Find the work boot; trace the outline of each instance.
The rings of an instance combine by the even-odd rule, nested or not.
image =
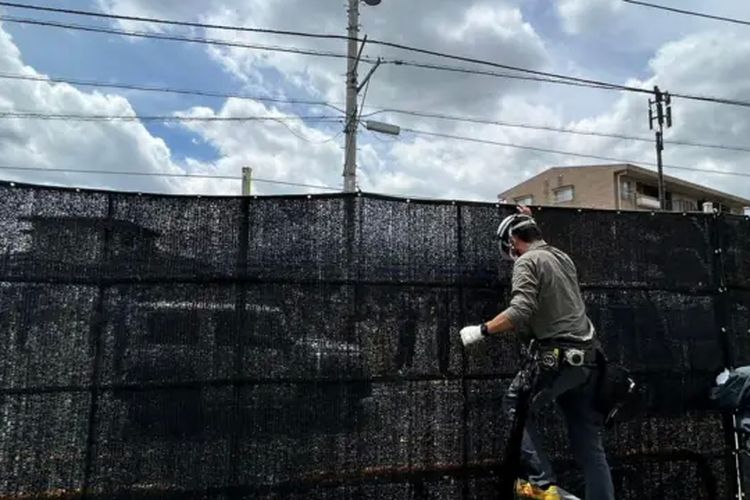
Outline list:
[[[552,485],[544,489],[540,487],[523,480],[518,480],[516,483],[516,496],[518,499],[529,500],[561,500],[561,497],[556,486]]]

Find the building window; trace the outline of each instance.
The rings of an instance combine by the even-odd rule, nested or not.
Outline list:
[[[554,190],[554,203],[563,203],[573,201],[574,197],[574,186],[566,186]]]
[[[638,192],[646,196],[658,199],[659,195],[659,191],[658,186],[655,186],[643,184],[638,184]]]
[[[696,201],[687,199],[674,199],[672,202],[672,210],[680,212],[689,212],[698,211],[698,204]]]
[[[621,183],[620,195],[622,200],[631,200],[634,198],[636,190],[634,181],[628,180],[622,180]]]
[[[520,197],[514,199],[515,203],[520,205],[524,205],[528,206],[533,204],[533,196],[531,195],[528,195]]]

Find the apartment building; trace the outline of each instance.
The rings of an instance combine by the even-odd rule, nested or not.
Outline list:
[[[498,199],[505,203],[519,203],[529,205],[548,205],[589,208],[633,210],[650,210],[659,209],[658,190],[658,177],[656,172],[628,164],[614,164],[571,167],[553,167],[499,194]],[[721,211],[739,214],[750,212],[750,201],[736,196],[665,175],[666,205],[668,210],[683,212],[703,210],[704,203],[710,202],[713,208]]]

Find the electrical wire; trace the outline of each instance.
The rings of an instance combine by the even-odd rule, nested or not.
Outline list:
[[[259,96],[236,93],[194,89],[182,89],[167,87],[150,86],[132,83],[116,83],[51,76],[37,76],[16,74],[0,73],[0,79],[4,79],[48,83],[62,83],[99,88],[113,88],[127,90],[181,94],[207,97],[232,98],[278,103],[320,106],[326,106],[342,113],[346,112],[329,102],[292,98],[288,99]],[[360,119],[388,113],[469,123],[492,125],[504,127],[537,130],[596,137],[620,139],[643,142],[653,142],[653,138],[648,137],[606,133],[523,123],[514,123],[467,116],[458,116],[441,113],[424,112],[394,108],[386,108],[363,114],[364,108],[362,105]],[[750,147],[733,145],[704,143],[676,140],[666,140],[666,144],[743,152],[750,152]],[[322,142],[331,142],[342,134],[338,134]],[[322,143],[317,141],[308,141],[315,143]],[[309,139],[299,136],[303,140]],[[293,134],[297,135],[294,131],[290,130]]]
[[[290,115],[280,116],[195,116],[169,115],[108,115],[65,113],[32,112],[16,111],[0,111],[0,119],[18,119],[79,121],[105,122],[122,121],[129,122],[138,121],[187,122],[251,122],[272,121],[280,123],[286,121],[333,122],[339,122],[344,119],[340,116],[310,115],[294,116]]]
[[[350,56],[336,52],[285,46],[272,45],[215,39],[202,37],[196,37],[127,30],[46,20],[16,17],[14,16],[0,15],[0,21],[23,24],[75,30],[94,33],[109,34],[141,38],[195,43],[230,47],[234,48],[255,49],[277,52],[346,59]]]
[[[287,120],[304,120],[316,122],[344,122],[342,117],[298,116],[272,117],[246,116],[242,117],[185,117],[179,116],[99,115],[61,114],[19,112],[0,112],[0,118],[25,119],[92,121],[106,122],[117,121],[174,121],[225,122],[274,121],[286,126],[283,122]],[[654,163],[620,159],[612,157],[571,152],[474,138],[402,127],[401,130],[419,135],[447,138],[534,151],[572,156],[584,158],[625,163],[640,163],[656,167]],[[735,173],[716,170],[699,169],[698,171],[735,175]],[[324,143],[332,141],[341,136],[340,132],[318,143]],[[299,138],[310,142],[316,142],[297,134],[294,130],[287,126],[290,131]],[[695,170],[691,168],[665,165],[666,168]],[[726,149],[726,147],[717,145],[699,145],[704,146]],[[528,128],[533,127],[523,124],[513,124]],[[686,145],[700,146],[696,143],[686,143]]]
[[[721,21],[750,26],[750,21],[733,18],[719,16],[682,9],[635,0],[622,0],[627,3],[628,3],[671,12],[676,13]]]
[[[330,58],[349,59],[349,55],[328,51],[324,51],[274,45],[254,44],[206,38],[132,31],[67,23],[0,15],[0,21],[82,31],[86,32],[110,34],[140,38],[203,44],[256,50],[260,50]],[[563,80],[523,75],[516,75],[436,64],[424,63],[399,59],[381,59],[381,63],[396,66],[414,67],[424,69],[453,72],[508,79],[552,83],[573,86],[607,89],[612,89],[615,87],[585,84]],[[360,57],[360,61],[369,64],[375,64],[377,59],[365,55]]]
[[[0,1],[0,6],[53,13],[93,17],[116,20],[132,21],[185,27],[233,31],[265,34],[286,35],[311,38],[345,40],[349,39],[347,35],[304,32],[300,31],[283,30],[234,26],[196,22],[164,19],[148,17],[114,14],[101,12],[54,7],[13,2]]]
[[[588,154],[569,151],[503,142],[444,133],[433,132],[409,128],[401,128],[402,131],[424,136],[442,138],[502,147],[573,157],[606,161],[626,164],[657,166],[655,163],[618,158],[608,156]],[[714,169],[697,168],[672,165],[663,165],[664,168],[689,171],[730,175],[744,177],[750,177],[750,173],[733,172]]]
[[[296,131],[289,125],[283,121],[279,120],[273,120],[286,128],[291,134],[303,141],[313,144],[322,145],[333,141],[340,137],[343,133],[343,131],[339,131],[339,132],[333,135],[329,136],[324,139],[320,140],[311,139]]]
[[[317,33],[298,31],[257,28],[172,20],[139,16],[129,16],[90,11],[0,1],[0,6],[4,6],[21,9],[100,18],[133,21],[157,24],[197,28],[293,36],[322,39],[351,40],[348,36],[344,35]],[[463,62],[494,67],[533,75],[601,87],[652,94],[652,90],[626,86],[590,79],[536,70],[479,59],[436,51],[382,40],[368,39],[369,44],[448,59]],[[7,16],[10,22],[24,22],[49,26],[64,24],[46,21],[18,18]],[[73,29],[84,29],[90,31],[99,31],[101,28],[85,27],[78,25],[73,25],[79,27]],[[100,32],[111,33],[118,30],[105,30]],[[146,35],[142,31],[137,36]]]
[[[594,137],[626,140],[653,143],[655,138],[642,136],[581,130],[567,127],[557,127],[524,123],[510,122],[475,117],[451,115],[440,113],[415,111],[395,108],[386,108],[364,114],[364,118],[390,113],[410,116],[476,124],[491,125],[502,127],[535,130]],[[750,147],[695,142],[679,140],[665,140],[665,144],[706,148],[743,152],[750,152]]]
[[[176,94],[227,99],[236,99],[285,104],[317,106],[329,107],[344,114],[342,109],[329,102],[294,98],[278,98],[230,92],[223,92],[206,90],[144,85],[145,84],[104,82],[100,81],[49,76],[40,76],[4,73],[0,72],[0,79],[27,81],[46,83],[65,83],[71,85],[99,88],[109,88],[125,90]]]
[[[140,172],[118,171],[79,169],[68,169],[37,167],[20,167],[16,166],[0,165],[0,170],[44,172],[57,172],[62,173],[85,174],[119,175],[128,176],[158,177],[177,178],[215,179],[220,180],[242,180],[241,176],[218,175],[206,174],[184,174],[161,172]],[[340,188],[324,185],[318,185],[302,183],[282,181],[271,179],[253,177],[251,181],[262,183],[327,190],[340,191]]]
[[[527,74],[535,76],[500,74],[466,68],[456,68],[414,61],[386,60],[383,63],[477,74],[507,78],[534,79],[538,81],[568,85],[572,84],[596,88],[652,94],[651,90],[536,70],[434,51],[380,40],[369,40],[370,44],[383,46],[480,65],[486,65]],[[130,36],[202,43],[327,57],[346,58],[350,56],[333,52],[238,42],[120,30],[5,16],[0,16],[5,21]],[[19,4],[10,2],[0,2],[3,6],[62,13],[183,26],[274,34],[293,35],[313,38],[344,39],[349,40],[348,36],[256,28],[248,28],[130,16],[123,16],[85,11]],[[636,162],[608,157],[541,148],[410,129],[402,129],[413,133],[530,150],[572,156],[630,163],[655,164],[647,162]],[[291,117],[114,117],[101,115],[79,118],[104,120],[119,119],[160,120],[243,121],[264,119],[283,120]],[[673,97],[716,103],[750,107],[749,101],[707,96],[694,95],[672,92]],[[747,22],[665,7],[632,0],[624,0],[625,2],[710,18],[747,24]],[[750,176],[750,174],[664,165],[669,168],[734,175]],[[672,141],[676,144],[747,151],[747,148]],[[609,136],[597,133],[567,130],[556,131],[586,135]],[[75,115],[58,115],[59,119],[75,119]],[[613,137],[640,140],[645,139],[609,134]],[[531,129],[530,125],[517,124],[505,126],[518,126]],[[363,61],[373,63],[373,59],[364,57]],[[305,117],[293,117],[293,119],[305,119]],[[536,127],[543,130],[550,127]],[[310,117],[318,120],[323,117]],[[43,116],[37,113],[36,118]]]
[[[610,90],[626,91],[644,94],[654,94],[653,90],[625,85],[615,84],[598,80],[542,71],[490,61],[420,48],[386,41],[368,39],[368,44],[381,46],[474,64],[494,67],[535,76],[537,81]],[[298,48],[245,43],[222,40],[121,30],[114,29],[8,16],[0,16],[0,20],[5,21],[86,31],[165,40],[180,41],[291,53],[297,54],[348,59],[350,56],[334,52]],[[313,38],[340,39],[349,40],[348,36],[305,32],[207,24],[142,17],[117,15],[69,9],[59,9],[45,6],[29,5],[0,1],[1,6],[116,19],[125,19],[145,22],[238,31],[301,36]],[[746,107],[750,107],[750,101],[718,97],[695,95],[672,91],[671,96],[684,99]],[[466,73],[483,74],[489,73],[467,68],[453,68],[440,65],[391,59],[384,59],[382,63],[449,71],[458,71]],[[374,64],[375,59],[362,56],[361,61]],[[510,79],[514,75],[494,74],[492,76]]]
[[[409,128],[405,128],[401,130],[417,135],[444,138],[488,145],[582,158],[618,162],[616,163],[657,166],[651,162],[647,162],[567,151],[496,141],[432,132]],[[214,175],[208,174],[184,174],[160,172],[136,172],[81,169],[66,169],[35,167],[23,167],[0,165],[0,170],[54,172],[80,174],[94,174],[134,176],[178,178],[195,178],[225,180],[242,180],[241,176]],[[705,173],[721,174],[742,177],[750,177],[750,173],[734,172],[712,169],[688,167],[672,165],[664,165],[664,168]],[[340,189],[331,186],[289,182],[254,177],[253,181],[264,183],[329,190],[340,191]]]

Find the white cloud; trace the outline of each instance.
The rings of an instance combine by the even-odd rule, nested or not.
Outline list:
[[[603,100],[591,89],[559,91],[557,87],[446,73],[385,66],[376,73],[367,102],[419,110],[481,116],[490,119],[556,126],[573,126],[600,132],[647,136],[646,95],[630,94]],[[361,134],[359,152],[360,182],[363,189],[396,194],[491,200],[499,192],[550,165],[592,163],[596,161],[405,133],[399,140]],[[547,47],[559,41],[542,37],[513,2],[385,1],[379,8],[362,7],[364,31],[373,37],[530,67],[589,67],[588,77],[597,74],[584,60],[552,61]],[[293,121],[282,124],[270,122],[189,122],[183,126],[218,151],[220,158],[213,163],[188,159],[183,166],[191,171],[238,176],[242,166],[252,165],[255,177],[311,184],[340,186],[343,158],[342,139],[328,140],[341,126]],[[658,85],[667,90],[750,99],[750,75],[744,62],[750,57],[749,38],[734,31],[681,33],[692,24],[677,24],[665,30],[677,35],[647,51],[652,60],[641,59],[641,79],[631,78],[630,85]],[[81,144],[59,131],[71,128],[63,124],[7,122],[0,130],[6,151],[22,154],[18,161],[62,162],[66,165],[97,164],[113,169],[180,170],[166,145],[139,124],[84,124],[86,140]],[[282,3],[259,0],[189,1],[99,0],[107,8],[121,13],[234,24],[343,33],[346,21],[341,3],[326,0],[288,0]],[[209,54],[223,63],[228,72],[245,80],[247,87],[262,93],[321,97],[339,102],[343,97],[344,61],[235,49],[209,49]],[[653,143],[554,134],[550,132],[426,119],[390,114],[378,117],[404,126],[495,141],[643,161],[653,161]],[[666,136],[691,141],[743,144],[750,125],[744,109],[675,100],[675,127]],[[94,110],[98,112],[133,113],[129,103],[119,96],[80,92],[67,86],[18,84],[18,88],[1,84],[0,99],[17,108]],[[622,8],[601,0],[567,0],[558,4],[558,13],[583,37],[607,22],[651,36],[648,25],[637,26]],[[664,163],[693,167],[744,170],[748,153],[678,147],[668,144]],[[266,106],[253,101],[230,99],[218,111],[198,107],[182,111],[190,116],[227,117],[302,113],[299,108]],[[343,52],[343,41],[329,42],[218,32],[212,36]],[[750,183],[737,183],[737,178],[666,170],[672,174],[750,197]],[[239,185],[210,182],[170,183],[163,181],[155,189],[232,193]],[[8,41],[1,54],[4,67],[13,62],[24,69],[14,45]],[[256,183],[258,193],[288,192],[293,189]],[[370,46],[367,54],[407,57],[402,53]],[[49,141],[45,138],[58,134],[64,140]],[[1,69],[16,73],[20,68]]]
[[[162,139],[153,135],[139,122],[96,122],[84,121],[0,119],[0,154],[3,166],[48,169],[40,172],[0,169],[0,178],[17,181],[134,191],[216,194],[238,194],[240,182],[231,180],[197,179],[54,172],[59,169],[121,172],[185,174],[188,170],[192,174],[240,176],[242,166],[254,165],[256,176],[284,181],[341,185],[335,173],[340,162],[337,142],[314,146],[294,136],[282,124],[255,122],[242,125],[235,123],[193,123],[186,126],[219,150],[223,158],[214,164],[188,159],[183,166],[176,163],[169,148]],[[0,110],[42,112],[53,114],[114,115],[136,116],[136,112],[125,97],[107,93],[81,91],[70,85],[62,83],[0,79]],[[36,78],[44,76],[22,62],[20,50],[0,24],[0,73],[27,75]],[[220,116],[261,116],[282,114],[255,102],[228,100]],[[291,122],[288,126],[313,142],[326,139],[322,131]],[[256,183],[256,193],[307,191],[313,190]],[[212,110],[197,108],[183,114],[213,116]]]
[[[151,135],[139,122],[94,123],[90,122],[1,119],[0,124],[0,155],[4,166],[58,169],[107,170],[124,170],[136,172],[160,172],[183,173],[180,169],[170,161],[170,151],[164,141]],[[119,96],[97,92],[84,93],[69,85],[15,80],[0,80],[0,106],[3,110],[36,112],[129,115],[135,114],[127,100]],[[86,185],[94,187],[109,186],[122,189],[143,189],[147,186],[159,190],[171,191],[178,187],[177,183],[158,178],[141,179],[101,175],[66,174],[55,172],[42,172],[38,173],[2,170],[3,178],[39,182]],[[0,27],[0,72],[38,77],[42,75],[23,63],[20,52],[8,34]]]
[[[412,0],[408,2],[389,0],[376,7],[361,6],[362,32],[371,38],[398,42],[477,58],[501,59],[507,63],[541,69],[549,63],[544,43],[512,2],[456,2],[452,0]],[[100,4],[110,11],[166,18],[196,19],[219,24],[279,28],[291,30],[344,34],[347,24],[344,3],[325,0],[291,0],[271,2],[264,0],[214,0],[198,5],[194,2],[148,2],[144,0],[100,0]],[[493,78],[468,78],[463,74],[385,65],[376,72],[368,102],[386,105],[436,106],[480,110],[509,92],[527,92],[531,84]],[[344,98],[345,60],[322,58],[235,48],[214,48],[209,51],[228,70],[245,81],[255,90],[268,90],[268,70],[278,71],[284,76],[287,87],[338,101]],[[293,46],[345,53],[345,41],[305,39],[261,34],[208,30],[211,37],[258,43]],[[442,63],[447,61],[370,44],[365,51],[365,55]],[[361,73],[369,68],[364,64]]]
[[[733,31],[739,26],[719,21],[651,8],[646,6],[626,3],[622,0],[561,0],[556,3],[557,13],[563,29],[566,33],[589,38],[595,38],[599,49],[606,47],[608,51],[626,52],[631,51],[656,50],[663,44],[700,32],[711,30]],[[706,2],[702,0],[681,0],[670,5],[684,10],[738,19],[750,19],[750,3],[743,0],[728,0],[721,2]],[[745,29],[741,27],[739,33],[747,33]],[[665,1],[654,4],[668,5]]]
[[[664,45],[648,64],[653,76],[645,81],[631,80],[628,84],[650,88],[657,83],[665,90],[679,90],[682,94],[711,95],[750,101],[750,69],[744,63],[750,56],[750,39],[733,33],[709,32],[689,36]],[[745,108],[677,99],[673,99],[674,127],[665,133],[667,143],[664,155],[664,164],[735,172],[750,173],[747,166],[750,155],[746,153],[714,149],[687,147],[670,144],[670,140],[744,146],[750,130],[750,116]],[[646,125],[647,95],[628,94],[622,96],[612,108],[589,118],[578,121],[575,125],[598,132],[642,135]],[[604,139],[591,140],[587,138],[568,137],[562,145],[570,149],[587,150],[597,154],[654,162],[655,158],[653,144]],[[665,173],[680,177],[750,198],[750,181],[732,176],[667,169]]]
[[[562,20],[563,26],[566,32],[573,34],[580,33],[586,31],[593,31],[602,32],[611,30],[612,24],[616,23],[616,17],[623,9],[626,5],[620,0],[560,0],[557,4],[558,12]]]
[[[550,63],[544,42],[522,15],[515,2],[455,2],[451,0],[417,0],[398,2],[390,0],[375,8],[362,5],[362,25],[369,38],[387,40],[472,57],[503,61],[509,64],[543,69]],[[397,143],[379,143],[365,134],[360,141],[360,180],[364,189],[395,193],[421,194],[427,196],[455,194],[493,199],[497,190],[488,179],[500,179],[497,158],[516,155],[499,154],[497,149],[477,145],[409,138]],[[534,95],[540,87],[533,83],[386,65],[375,73],[366,101],[373,105],[481,114],[496,116],[509,104],[508,96]],[[346,10],[340,2],[300,0],[273,2],[257,0],[210,2],[199,9],[182,4],[172,11],[171,5],[140,0],[101,0],[104,6],[113,11],[169,18],[200,19],[214,23],[250,26],[271,26],[286,29],[344,34],[346,25]],[[252,91],[277,94],[308,94],[336,102],[343,102],[346,61],[235,48],[213,48],[208,51],[232,74],[239,77]],[[342,159],[341,141],[317,149],[306,143],[275,145],[258,137],[247,143],[233,138],[232,125],[190,125],[191,130],[204,135],[227,158],[218,165],[234,162],[241,156],[262,168],[292,169],[321,155],[326,168],[302,170],[299,174],[303,178],[314,171],[314,178],[328,184],[334,181],[339,185]],[[216,31],[209,36],[255,43],[290,45],[344,53],[344,40],[324,41]],[[366,55],[462,65],[441,59],[370,45],[364,50]],[[455,123],[438,123],[392,115],[397,124],[450,132],[459,130]],[[461,133],[473,132],[493,138],[508,138],[504,132],[494,129],[460,126]],[[220,114],[238,112],[237,103],[223,109]],[[289,137],[289,133],[279,129],[274,138]],[[479,151],[484,155],[480,162],[476,157]],[[361,74],[369,68],[363,64]],[[284,154],[278,148],[289,148]]]
[[[246,122],[242,123],[222,121],[186,122],[185,127],[200,135],[202,139],[218,150],[221,158],[209,168],[218,174],[227,175],[237,175],[243,166],[253,167],[253,177],[288,182],[328,186],[340,188],[342,181],[342,155],[338,141],[331,141],[331,135],[299,121],[290,120],[282,123],[272,122]],[[182,114],[186,116],[217,117],[269,116],[283,115],[278,109],[269,108],[257,102],[230,98],[218,112],[205,108],[194,108]],[[256,181],[254,192],[262,193],[290,192],[290,187]],[[206,169],[210,166],[193,161],[195,168]]]
[[[603,163],[599,160],[553,155],[469,143],[422,139],[393,148],[392,152],[398,164],[417,178],[431,181],[409,185],[421,192],[450,197],[481,197],[486,199],[519,181],[549,166]],[[713,95],[750,101],[750,69],[743,62],[750,58],[750,39],[733,33],[711,32],[692,35],[664,45],[648,64],[650,78],[643,80],[633,79],[625,83],[633,86],[650,88],[657,83],[665,90],[678,90],[686,94]],[[674,145],[669,140],[744,146],[750,131],[748,109],[674,98],[674,127],[666,132],[665,165],[743,173],[749,173],[749,153]],[[565,121],[563,110],[531,104],[514,96],[506,98],[495,117],[508,122],[531,123],[599,132],[652,138],[647,121],[647,95],[624,93],[612,104],[582,119]],[[646,163],[655,163],[654,143],[561,134],[487,126],[463,126],[456,132],[472,137]],[[696,172],[667,168],[665,173],[745,197],[750,198],[750,182],[745,178],[708,172]],[[586,98],[591,91],[583,90],[580,95]]]

